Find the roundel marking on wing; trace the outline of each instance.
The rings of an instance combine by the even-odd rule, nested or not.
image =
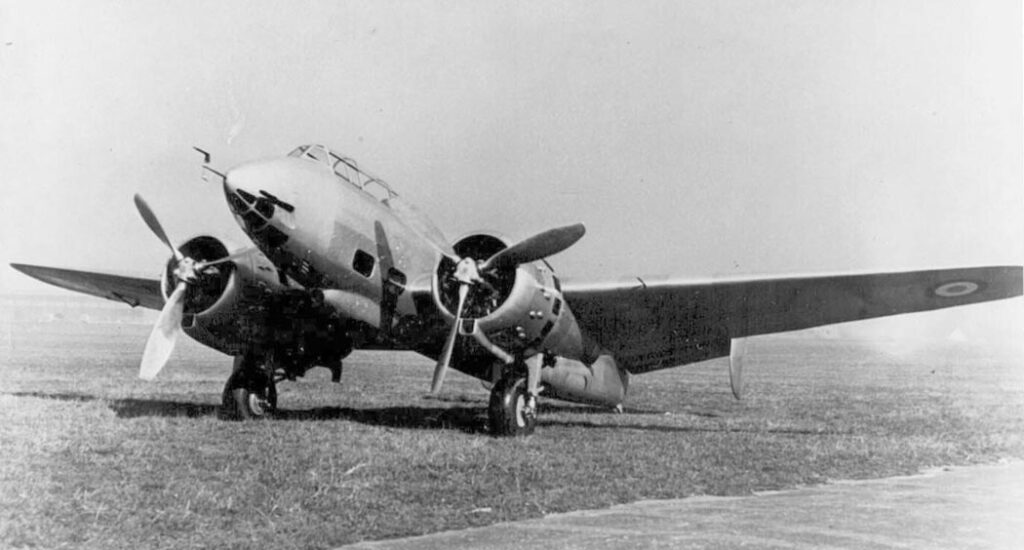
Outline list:
[[[976,292],[982,287],[979,283],[971,281],[954,281],[939,285],[932,290],[933,294],[940,297],[949,298],[962,297]]]

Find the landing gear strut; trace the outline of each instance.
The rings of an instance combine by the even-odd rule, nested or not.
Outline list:
[[[230,420],[247,420],[264,418],[275,410],[277,405],[277,394],[275,380],[263,361],[251,355],[236,356],[233,372],[227,381],[222,396],[221,417]]]
[[[536,400],[527,392],[527,379],[521,375],[509,373],[502,377],[492,389],[489,404],[489,414],[490,428],[493,435],[498,436],[525,436],[533,433],[537,419]]]

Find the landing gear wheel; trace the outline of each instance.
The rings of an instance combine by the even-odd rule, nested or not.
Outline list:
[[[226,419],[233,420],[251,420],[265,418],[277,408],[277,396],[276,385],[272,379],[261,372],[237,372],[230,377],[225,386],[222,396],[222,403],[221,416]]]
[[[492,388],[489,405],[489,417],[491,433],[496,436],[525,436],[533,433],[536,423],[537,412],[535,403],[531,411],[528,405],[531,398],[527,391],[526,377],[504,377]]]

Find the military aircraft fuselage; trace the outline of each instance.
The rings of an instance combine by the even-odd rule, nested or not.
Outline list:
[[[347,317],[374,327],[381,326],[380,305],[390,283],[397,295],[395,310],[399,316],[416,314],[416,306],[403,287],[410,283],[410,276],[428,277],[439,258],[439,253],[424,242],[424,237],[392,212],[390,202],[400,200],[388,188],[345,165],[349,177],[330,162],[298,156],[251,163],[239,166],[228,173],[224,184],[229,204],[239,223],[264,254],[287,275],[307,288],[323,290],[325,301],[341,304]],[[429,285],[429,278],[419,282]]]
[[[244,164],[229,171],[223,181],[227,201],[240,226],[286,278],[318,293],[347,320],[371,329],[378,344],[397,343],[433,358],[440,357],[449,329],[460,335],[454,368],[480,378],[493,380],[502,366],[533,357],[546,358],[545,379],[560,387],[576,380],[576,398],[598,391],[598,401],[621,402],[625,381],[608,391],[589,384],[590,375],[568,376],[565,369],[594,364],[603,354],[599,346],[584,335],[563,297],[557,277],[545,261],[526,261],[490,275],[488,283],[475,286],[454,329],[459,296],[455,257],[468,257],[480,264],[509,245],[493,235],[470,235],[449,246],[435,227],[398,196],[387,184],[358,168],[354,162],[318,146],[299,148],[287,157]]]

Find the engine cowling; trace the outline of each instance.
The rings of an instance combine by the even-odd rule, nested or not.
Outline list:
[[[547,261],[534,261],[501,271],[481,274],[483,281],[472,284],[462,311],[461,341],[479,346],[462,356],[457,368],[486,380],[493,380],[504,359],[519,357],[542,361],[541,378],[551,396],[573,401],[612,406],[621,405],[628,388],[628,373],[619,368],[615,359],[582,331],[562,294],[559,281]],[[449,258],[443,258],[435,271],[433,285],[434,299],[442,314],[454,323],[458,306],[460,284],[455,275],[457,264]],[[501,237],[485,234],[474,234],[457,241],[452,247],[458,257],[480,261],[490,257],[509,246]],[[482,333],[484,338],[467,337]],[[500,354],[487,346],[499,347]]]
[[[206,268],[195,283],[187,287],[184,302],[184,317],[182,328],[189,336],[206,345],[223,352],[234,355],[250,349],[259,343],[265,316],[265,305],[269,296],[289,291],[295,286],[287,279],[279,275],[278,270],[255,248],[251,253]],[[183,243],[179,248],[183,255],[198,262],[223,258],[229,254],[228,246],[222,241],[212,236],[197,236]],[[162,289],[166,299],[177,285],[173,274],[176,261],[170,258],[162,276]]]
[[[520,265],[512,269],[500,270],[485,276],[486,284],[474,285],[470,291],[463,312],[462,334],[470,334],[476,329],[482,331],[491,342],[512,356],[545,353],[588,362],[596,357],[594,346],[587,344],[571,311],[562,297],[559,281],[547,262],[540,261]],[[458,300],[458,283],[453,276],[457,264],[447,258],[443,258],[434,275],[433,287],[434,299],[442,313],[450,321],[454,321]],[[459,240],[452,246],[457,256],[464,258],[469,257],[482,261],[509,246],[501,237],[487,234],[474,234]]]

